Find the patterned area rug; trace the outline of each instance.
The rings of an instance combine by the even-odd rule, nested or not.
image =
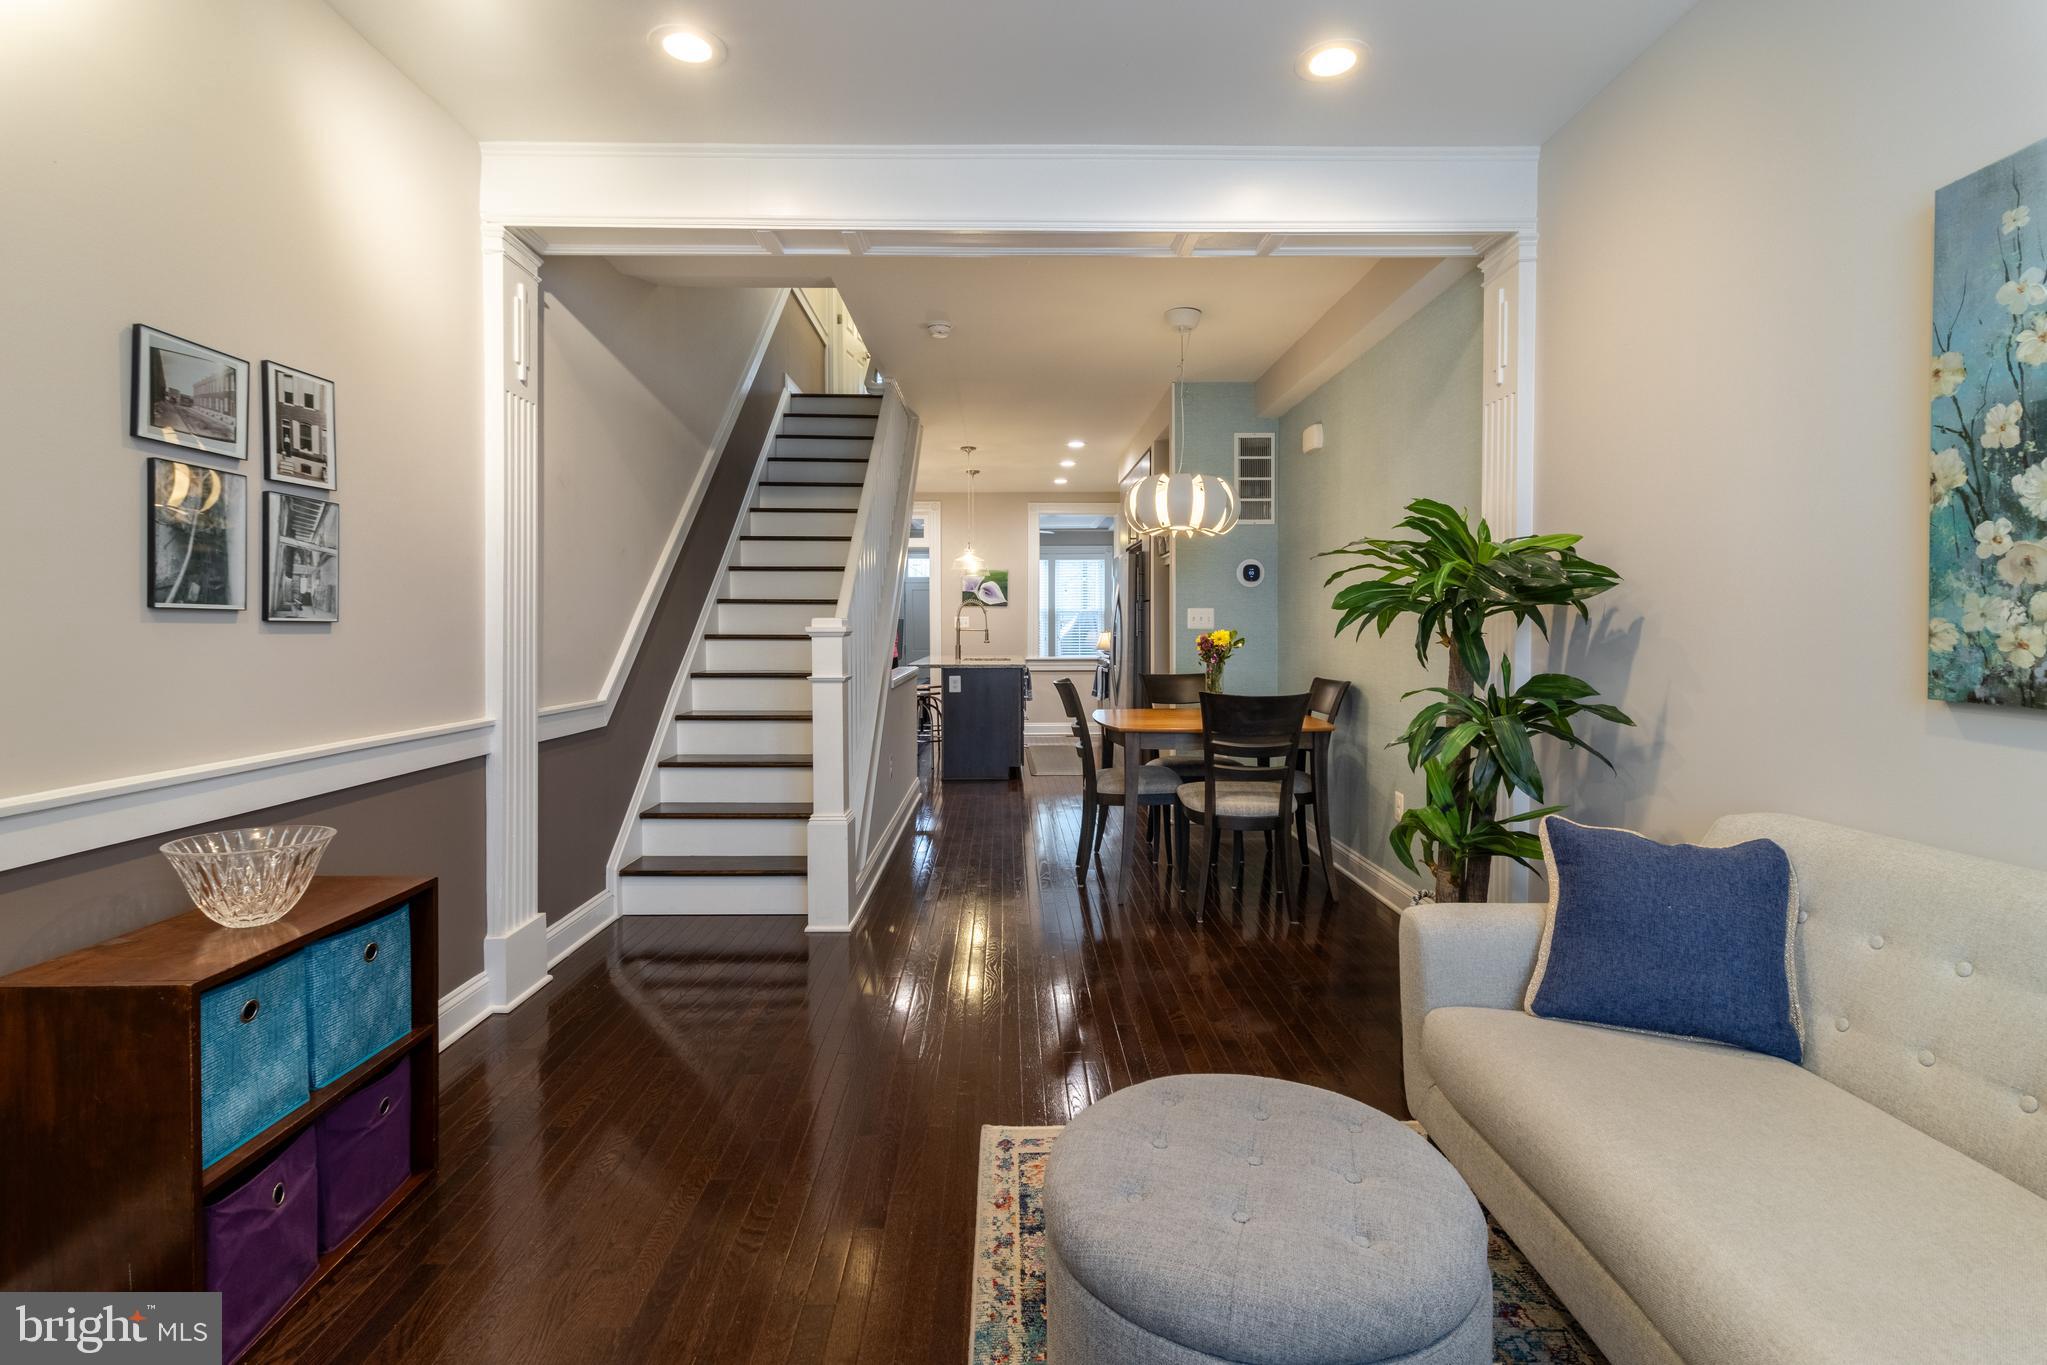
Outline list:
[[[968,1365],[1043,1365],[1047,1361],[1043,1210],[1040,1202],[1046,1158],[1061,1128],[987,1126],[982,1127],[975,1237],[976,1259]],[[1489,1253],[1495,1296],[1495,1360],[1498,1365],[1605,1365],[1605,1361],[1536,1272],[1488,1215]]]

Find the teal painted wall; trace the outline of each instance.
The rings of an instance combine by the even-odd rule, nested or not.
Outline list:
[[[1271,693],[1280,690],[1280,525],[1241,525],[1223,537],[1177,541],[1174,550],[1174,671],[1195,671],[1201,667],[1194,641],[1199,632],[1185,627],[1189,608],[1213,607],[1216,627],[1243,632],[1246,642],[1229,661],[1223,687],[1230,692]],[[1235,484],[1235,436],[1239,433],[1278,433],[1278,421],[1258,416],[1252,383],[1190,383],[1179,386],[1178,431],[1174,444],[1176,469],[1220,476]],[[1235,578],[1238,564],[1251,557],[1262,561],[1267,572],[1261,585],[1243,588]],[[1288,469],[1283,447],[1278,463],[1279,496],[1283,501]]]
[[[1422,779],[1408,770],[1402,752],[1387,748],[1423,699],[1402,699],[1407,690],[1445,683],[1448,671],[1438,654],[1427,671],[1415,661],[1411,626],[1397,624],[1387,636],[1337,637],[1326,576],[1342,562],[1314,556],[1359,537],[1391,535],[1406,503],[1423,495],[1476,511],[1482,484],[1481,382],[1482,288],[1475,270],[1280,419],[1278,518],[1282,537],[1277,574],[1279,638],[1278,691],[1305,690],[1315,676],[1347,678],[1355,684],[1332,746],[1331,836],[1417,888],[1422,883],[1399,867],[1387,845],[1395,790],[1405,791],[1411,805],[1423,795]],[[1301,454],[1302,428],[1319,420],[1325,427],[1325,448],[1314,455]]]

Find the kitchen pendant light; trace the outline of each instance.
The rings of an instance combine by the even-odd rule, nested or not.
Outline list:
[[[977,530],[977,503],[974,483],[980,471],[969,468],[966,472],[969,479],[969,533],[965,550],[956,560],[956,565],[964,574],[978,576],[983,572],[985,565],[973,548],[974,536]],[[960,448],[963,455],[971,459],[977,447],[963,444]]]
[[[1129,489],[1122,508],[1131,533],[1145,538],[1191,536],[1213,537],[1225,534],[1238,523],[1236,497],[1225,478],[1177,470],[1139,480]],[[1200,309],[1178,306],[1165,312],[1165,321],[1179,334],[1180,352],[1174,387],[1174,454],[1177,459],[1184,450],[1184,378],[1189,334],[1202,318]]]

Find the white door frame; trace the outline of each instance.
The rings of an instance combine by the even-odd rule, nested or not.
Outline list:
[[[942,549],[942,507],[935,501],[913,501],[912,519],[923,518],[925,526],[925,536],[911,539],[908,543],[911,547],[922,546],[930,551],[932,574],[928,605],[930,624],[930,652],[937,655],[942,648],[943,596],[940,587],[944,570],[941,563]]]
[[[489,767],[490,933],[485,945],[493,1005],[509,1009],[545,982],[544,924],[534,901],[538,751],[533,633],[539,590],[532,552],[539,505],[532,450],[512,412],[539,430],[538,384],[528,386],[513,352],[537,335],[505,281],[524,275],[536,308],[540,258],[556,254],[864,255],[873,252],[966,256],[1005,254],[1458,256],[1479,259],[1485,280],[1484,515],[1501,536],[1532,532],[1536,460],[1533,420],[1537,148],[1528,147],[1384,148],[1049,146],[759,146],[485,142],[482,146],[487,574],[487,699],[495,718]],[[1510,649],[1524,677],[1533,648],[1525,628]],[[1501,895],[1523,894],[1524,877],[1495,877]],[[1087,234],[1086,241],[1050,242],[1058,233]],[[506,400],[523,392],[531,411]]]

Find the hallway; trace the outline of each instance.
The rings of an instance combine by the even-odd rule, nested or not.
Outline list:
[[[1200,926],[1165,904],[1141,867],[1128,902],[1071,878],[1079,811],[1077,778],[1026,777],[1021,784],[954,784],[928,795],[864,919],[851,935],[807,935],[792,917],[628,918],[561,964],[534,1005],[480,1026],[441,1055],[444,1120],[440,1181],[376,1235],[250,1358],[263,1361],[450,1361],[960,1362],[966,1348],[976,1145],[981,1123],[1060,1124],[1095,1098],[1148,1077],[1192,1071],[1246,1071],[1329,1087],[1401,1116],[1395,918],[1354,888],[1332,906],[1316,881],[1303,921],[1290,925],[1256,889],[1261,862],[1254,840],[1246,892]],[[1114,829],[1102,852],[1114,888],[1121,854]]]

